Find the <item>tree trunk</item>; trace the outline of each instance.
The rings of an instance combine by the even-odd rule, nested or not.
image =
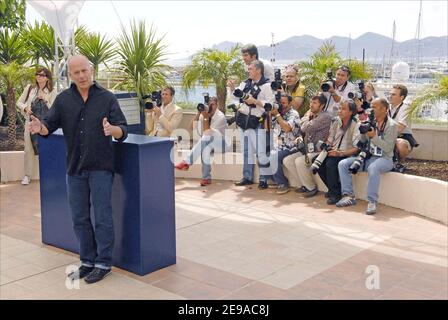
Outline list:
[[[225,84],[224,87],[217,85],[216,88],[218,103],[218,109],[224,113],[225,115],[225,108],[226,98],[227,92]]]
[[[16,143],[16,104],[15,100],[14,89],[12,86],[8,86],[7,89],[7,95],[6,99],[7,103],[8,123],[8,142],[7,144],[11,147],[15,147]]]

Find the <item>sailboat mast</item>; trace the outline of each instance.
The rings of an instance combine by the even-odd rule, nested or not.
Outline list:
[[[416,35],[417,43],[417,52],[415,68],[414,77],[414,82],[418,81],[417,80],[419,67],[420,61],[420,52],[421,42],[420,44],[421,35],[422,11],[422,0],[420,0],[420,4],[418,20],[417,25]]]

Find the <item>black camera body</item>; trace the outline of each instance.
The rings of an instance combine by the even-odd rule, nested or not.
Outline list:
[[[227,125],[231,125],[236,121],[236,117],[235,117],[238,110],[237,106],[235,104],[231,104],[226,106],[226,109],[232,110],[232,111],[234,114],[235,115],[226,120],[227,121]]]
[[[144,103],[145,109],[150,110],[154,108],[155,106],[159,107],[162,105],[161,94],[161,90],[157,91],[154,91],[150,94],[152,95],[146,95],[142,96],[142,98],[144,101]]]
[[[291,155],[292,153],[301,152],[304,156],[307,152],[307,150],[304,140],[303,142],[303,138],[300,138],[295,146],[290,149]]]
[[[271,89],[274,91],[276,91],[282,88],[283,80],[282,82],[281,71],[280,69],[276,69],[274,73],[274,80],[275,81],[271,82]]]
[[[358,142],[357,147],[361,150],[357,157],[355,159],[351,166],[349,167],[349,171],[353,174],[357,174],[359,170],[363,165],[366,159],[368,159],[371,157],[370,148],[370,140],[366,143],[364,143],[360,141]]]
[[[327,78],[323,84],[322,82],[321,88],[322,92],[327,92],[329,91],[331,87],[335,88],[335,82],[332,70],[331,69],[327,69],[326,74]]]
[[[198,112],[209,111],[209,94],[207,93],[205,93],[203,94],[204,98],[204,103],[199,103],[197,106],[197,110],[200,111]]]
[[[377,128],[374,112],[372,109],[371,112],[369,114],[368,120],[365,121],[360,124],[359,130],[361,134],[365,134],[370,131],[371,131]]]
[[[261,88],[256,85],[254,87],[250,88],[250,89],[249,93],[245,91],[246,89],[244,91],[240,89],[235,89],[233,93],[234,96],[238,98],[239,98],[240,103],[245,103],[244,101],[248,99],[250,96],[250,95],[256,99],[258,95],[261,91]],[[257,106],[253,104],[250,105],[248,104],[249,107],[255,108]]]

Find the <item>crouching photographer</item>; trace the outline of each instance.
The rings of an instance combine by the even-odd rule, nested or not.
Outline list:
[[[360,141],[364,144],[359,146],[362,152],[356,157],[350,157],[339,162],[338,168],[341,181],[341,190],[343,198],[335,206],[342,207],[350,206],[357,204],[353,190],[351,173],[355,174],[359,171],[368,171],[367,195],[368,203],[366,214],[371,215],[376,213],[377,209],[378,193],[381,174],[392,170],[393,166],[393,152],[398,133],[397,123],[388,116],[389,103],[383,98],[373,100],[371,104],[373,112],[368,121],[365,122],[360,125]]]
[[[295,142],[296,138],[300,136],[300,117],[298,112],[292,108],[292,97],[285,94],[282,94],[276,98],[278,107],[272,109],[269,114],[272,120],[272,126],[274,134],[278,137],[278,146],[270,152],[268,161],[270,167],[260,167],[260,184],[262,188],[267,188],[267,181],[269,178],[273,179],[277,186],[277,194],[283,194],[289,192],[289,184],[287,179],[284,174],[282,163],[284,158],[294,153],[299,151]]]
[[[160,91],[156,91],[151,94],[151,96],[143,96],[145,107],[145,116],[146,134],[150,136],[167,137],[171,136],[173,131],[178,128],[183,116],[182,109],[173,102],[175,92],[174,88],[170,86],[166,86]]]
[[[188,170],[190,166],[194,163],[199,156],[201,156],[202,172],[202,178],[200,182],[201,187],[211,184],[211,152],[216,151],[225,152],[225,130],[227,126],[226,117],[218,108],[218,101],[216,97],[209,97],[207,93],[204,96],[204,103],[199,103],[197,107],[198,112],[197,113],[191,124],[192,128],[201,138],[194,146],[185,159],[175,166],[176,169],[181,170]]]
[[[357,153],[359,150],[357,146],[359,139],[359,123],[356,118],[357,113],[355,104],[350,101],[342,101],[336,120],[331,124],[328,140],[321,147],[322,151],[316,158],[310,168],[314,174],[318,173],[322,180],[328,188],[328,197],[327,204],[336,204],[341,198],[341,187],[338,169],[339,162]]]
[[[263,75],[264,67],[262,62],[255,60],[250,63],[248,68],[249,78],[245,81],[241,83],[239,87],[235,89],[230,81],[228,84],[234,95],[238,99],[241,106],[236,113],[235,121],[240,131],[240,139],[244,162],[243,165],[243,178],[234,184],[238,186],[243,186],[253,184],[254,174],[254,163],[255,165],[254,153],[256,153],[258,158],[262,157],[266,157],[266,132],[263,128],[263,115],[266,112],[264,106],[267,104],[273,105],[274,101],[274,96],[269,82]]]

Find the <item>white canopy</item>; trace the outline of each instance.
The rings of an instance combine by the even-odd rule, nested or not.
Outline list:
[[[62,42],[64,46],[69,46],[71,38],[73,34],[76,21],[80,11],[85,1],[81,0],[68,1],[62,0],[28,0],[27,2],[43,16],[47,23],[53,27],[58,37]]]

